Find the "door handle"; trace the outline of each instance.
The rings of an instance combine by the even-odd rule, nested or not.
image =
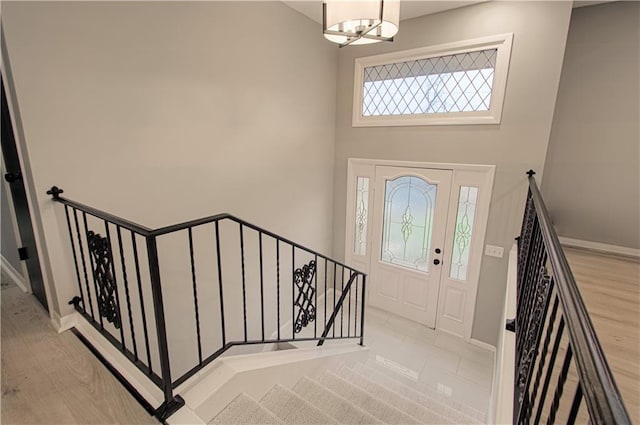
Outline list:
[[[434,259],[433,263],[434,265],[438,265],[440,264],[440,260],[438,259]]]
[[[15,173],[11,172],[6,173],[5,176],[4,175],[6,181],[10,183],[20,180],[22,180],[22,173],[19,171]]]

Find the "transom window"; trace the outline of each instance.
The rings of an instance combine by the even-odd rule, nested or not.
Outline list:
[[[508,34],[469,41],[357,59],[356,65],[353,126],[420,125],[467,124],[494,124],[500,122],[512,34]]]
[[[365,68],[363,103],[363,116],[442,113],[473,111],[489,111],[497,50],[491,49],[482,51],[369,67]]]

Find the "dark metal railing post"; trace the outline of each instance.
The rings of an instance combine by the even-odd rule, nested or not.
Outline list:
[[[359,344],[364,347],[364,335],[365,321],[366,287],[366,281],[367,275],[363,273],[362,278],[362,291],[361,298],[362,296],[361,303],[361,319],[360,323],[361,327],[360,332],[360,340]]]
[[[184,401],[180,396],[174,397],[173,393],[166,327],[160,275],[156,236],[147,236],[146,239],[149,265],[151,285],[159,353],[161,371],[162,387],[165,400],[163,404],[157,409],[156,414],[160,419],[164,420],[184,405]]]

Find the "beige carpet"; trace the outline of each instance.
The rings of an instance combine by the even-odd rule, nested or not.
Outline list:
[[[357,363],[351,367],[342,365],[318,371],[315,377],[303,377],[291,390],[279,385],[275,386],[258,402],[243,394],[234,400],[209,423],[234,425],[264,423],[305,424],[344,424],[355,425],[380,424],[483,424],[484,415],[477,410],[425,388],[417,389],[411,388],[387,374],[383,368],[372,364]]]

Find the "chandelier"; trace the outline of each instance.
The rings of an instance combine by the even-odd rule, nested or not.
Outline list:
[[[349,1],[339,0],[323,0],[323,31],[325,38],[340,45],[340,46],[368,44],[383,41],[393,41],[394,34],[398,33],[400,0],[381,0],[377,1],[365,0],[353,0]]]

